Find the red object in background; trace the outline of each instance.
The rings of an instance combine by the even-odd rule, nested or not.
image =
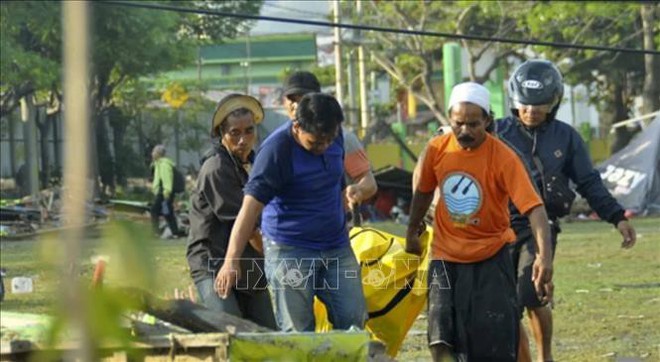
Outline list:
[[[106,264],[104,260],[98,260],[96,264],[92,279],[92,286],[95,287],[101,287],[103,283],[104,274],[105,272],[105,268]]]
[[[374,202],[374,206],[379,213],[384,217],[389,218],[391,208],[396,204],[396,196],[394,191],[385,189],[385,190],[378,190],[376,201]]]

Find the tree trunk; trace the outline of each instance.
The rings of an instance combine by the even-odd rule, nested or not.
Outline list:
[[[17,169],[16,160],[16,148],[15,129],[14,116],[14,112],[10,112],[12,113],[7,114],[9,137],[9,143],[10,163],[11,173],[12,177],[16,178]]]
[[[98,167],[101,185],[101,191],[103,195],[113,194],[115,186],[114,179],[114,161],[110,149],[110,143],[108,135],[108,129],[106,123],[106,111],[96,117],[96,146],[98,154]]]
[[[609,111],[613,115],[612,124],[615,124],[628,118],[629,110],[625,101],[625,88],[623,84],[616,84],[614,87],[613,100],[610,104],[611,109]],[[615,128],[614,140],[611,146],[611,154],[613,154],[625,147],[629,142],[635,133],[635,130],[630,130],[627,126]]]
[[[150,151],[147,151],[148,147],[146,139],[143,128],[144,117],[144,112],[140,111],[137,116],[137,127],[138,143],[139,147],[138,154],[141,158],[140,161],[140,169],[143,172],[138,176],[142,178],[144,177],[149,178],[148,171],[149,167],[149,159]]]
[[[645,78],[643,92],[643,99],[642,110],[644,114],[651,113],[660,109],[660,57],[653,54],[645,54],[644,58],[645,66]],[[660,7],[657,3],[650,2],[641,6],[641,15],[643,27],[644,39],[644,50],[655,50],[654,37],[654,26],[656,18],[660,18],[658,14]]]
[[[37,146],[37,135],[35,119],[37,115],[37,107],[35,107],[34,98],[34,94],[29,94],[21,100],[22,115],[24,122],[23,129],[23,133],[25,152],[25,166],[26,177],[27,177],[23,186],[23,191],[34,197],[38,197],[39,188]]]
[[[263,327],[251,321],[247,320],[225,313],[212,311],[203,306],[184,299],[176,300],[166,300],[158,298],[147,291],[135,288],[121,288],[116,291],[122,294],[124,299],[134,301],[141,306],[141,310],[162,320],[183,328],[187,329],[194,333],[205,333],[218,332],[231,333],[266,332],[271,331],[269,328]]]
[[[62,175],[62,164],[61,160],[62,160],[60,149],[60,134],[61,116],[61,112],[54,117],[53,122],[53,147],[54,163],[54,167],[59,175]]]
[[[127,186],[126,165],[128,162],[128,155],[124,141],[127,127],[129,122],[119,109],[113,107],[110,113],[110,123],[113,133],[113,146],[115,153],[115,169],[116,183],[122,186]]]
[[[50,156],[48,144],[48,140],[53,116],[47,114],[45,107],[39,107],[39,111],[37,112],[36,123],[39,133],[40,145],[41,165],[40,180],[41,188],[47,188],[50,180]]]

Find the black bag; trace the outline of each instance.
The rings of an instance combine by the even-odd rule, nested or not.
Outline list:
[[[172,192],[175,193],[183,193],[185,190],[186,180],[184,175],[177,167],[173,167],[173,181]]]
[[[546,208],[550,217],[555,217],[556,218],[565,216],[569,214],[573,203],[576,197],[575,193],[568,185],[568,180],[562,175],[558,175],[544,175],[543,180],[544,184],[543,195]]]

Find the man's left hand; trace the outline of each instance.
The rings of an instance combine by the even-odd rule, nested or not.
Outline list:
[[[351,185],[347,186],[345,191],[348,204],[348,205],[359,204],[363,201],[363,193],[361,189],[356,185]]]
[[[633,247],[636,241],[636,233],[634,229],[627,220],[622,220],[617,224],[617,228],[623,237],[623,240],[621,246],[626,249]]]

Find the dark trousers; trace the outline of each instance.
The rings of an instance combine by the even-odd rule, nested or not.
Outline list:
[[[508,246],[504,246],[498,253],[489,259],[473,263],[457,263],[439,260],[432,260],[429,265],[428,318],[428,340],[430,346],[441,344],[451,347],[458,360],[500,362],[508,361],[515,362],[517,357],[519,334],[519,309],[517,305],[515,282],[512,263],[509,255]]]
[[[165,200],[163,193],[159,193],[156,197],[153,204],[151,208],[151,220],[153,229],[155,234],[160,234],[159,225],[159,216],[164,216],[173,235],[178,235],[179,233],[175,215],[173,207],[174,193],[170,194],[169,198]],[[163,202],[165,202],[167,211],[166,213],[162,212],[164,211]]]

